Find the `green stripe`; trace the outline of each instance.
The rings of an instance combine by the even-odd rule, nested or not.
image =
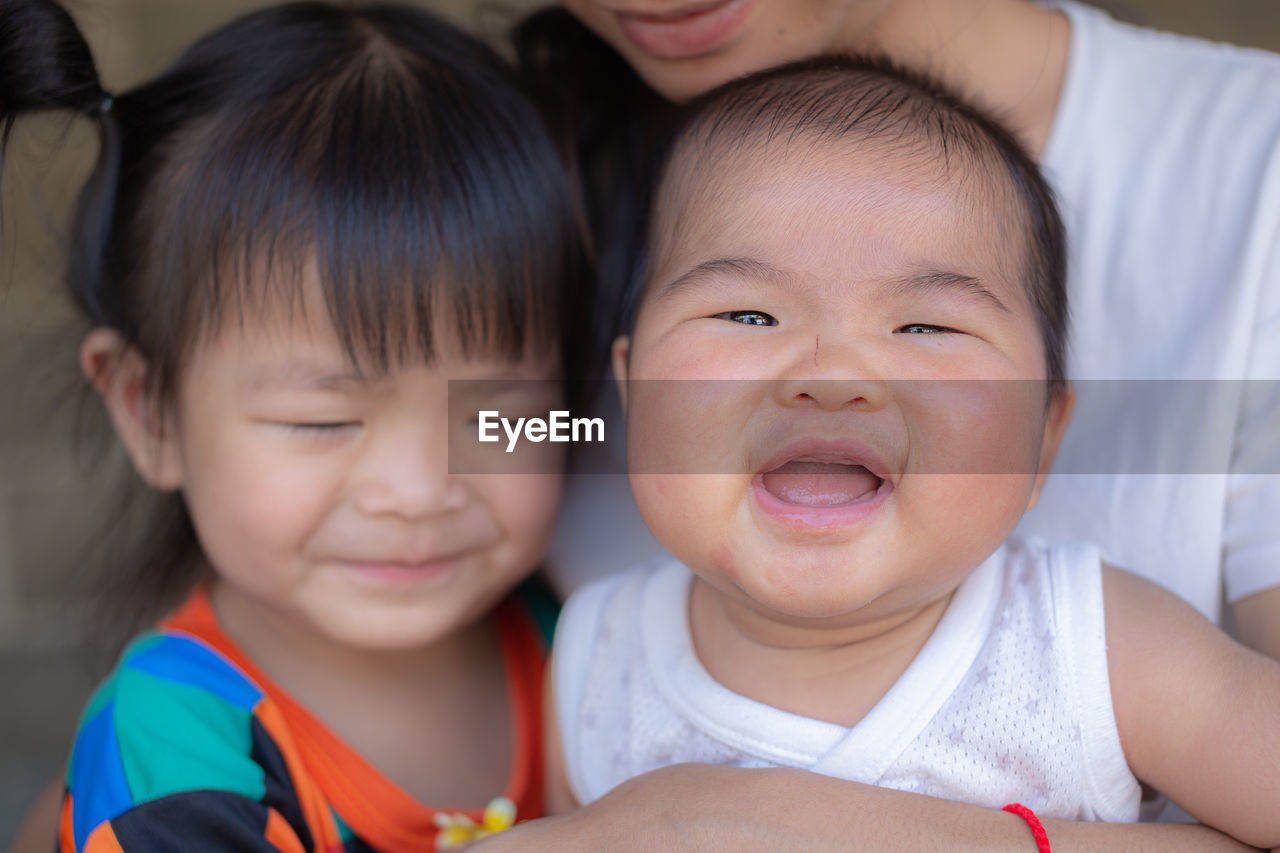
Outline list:
[[[355,833],[342,818],[340,814],[335,809],[331,807],[330,812],[340,836],[340,841],[345,844],[357,838]]]
[[[517,602],[521,604],[532,619],[545,644],[545,649],[550,649],[561,605],[554,593],[539,573],[532,576],[517,587],[513,594]]]
[[[116,732],[126,777],[135,805],[179,792],[210,789],[239,793],[253,800],[261,800],[265,791],[264,770],[251,759],[251,714],[203,690],[135,670],[127,670],[117,675],[115,719]]]

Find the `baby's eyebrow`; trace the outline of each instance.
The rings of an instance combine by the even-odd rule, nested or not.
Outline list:
[[[892,280],[887,286],[888,291],[895,294],[903,294],[922,291],[944,291],[959,292],[991,304],[1003,311],[1008,312],[1009,308],[979,278],[951,271],[931,270],[926,272],[912,274]]]
[[[710,279],[722,276],[747,278],[771,284],[776,283],[784,278],[783,272],[771,264],[754,259],[738,257],[739,258],[720,258],[701,262],[683,274],[661,286],[656,294],[657,298],[665,297],[685,289],[705,283]]]

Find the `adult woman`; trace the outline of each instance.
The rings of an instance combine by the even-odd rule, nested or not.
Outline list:
[[[1069,2],[1051,10],[1019,0],[672,0],[565,0],[563,5],[665,99],[684,100],[743,73],[828,51],[870,50],[931,72],[992,108],[1039,159],[1062,201],[1071,244],[1072,349],[1069,366],[1081,403],[1042,503],[1023,525],[1024,532],[1095,540],[1113,561],[1164,584],[1216,619],[1226,598],[1242,641],[1280,659],[1280,465],[1280,112],[1263,108],[1280,88],[1280,58],[1156,34],[1116,23],[1095,10]],[[824,835],[841,840],[835,847],[918,848],[924,838],[952,847],[983,843],[1025,850],[1025,831],[991,812],[793,774],[682,767],[639,778],[559,828],[636,843],[656,807],[667,805],[716,843],[784,844],[797,826],[813,831],[795,846],[815,850]],[[623,275],[625,237],[633,227],[617,198],[645,157],[646,120],[663,113],[660,101],[607,75],[609,55],[554,13],[525,25],[524,55],[550,75],[574,128],[585,175],[594,180],[594,219],[601,238],[606,282]],[[642,534],[624,537],[628,504],[620,481],[611,501],[597,478],[587,500],[570,500],[556,561],[563,586],[571,586],[647,550]],[[1147,841],[1164,849],[1209,849],[1221,841],[1188,828],[1054,825],[1054,845],[1133,849]],[[609,529],[609,548],[592,548],[579,531]],[[738,795],[769,806],[745,817],[731,806]]]

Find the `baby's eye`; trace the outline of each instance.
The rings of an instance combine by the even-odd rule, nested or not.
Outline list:
[[[760,326],[777,326],[778,322],[775,318],[765,312],[746,310],[724,312],[713,315],[713,319],[721,319],[745,325]]]
[[[959,334],[958,330],[947,327],[932,324],[916,323],[911,323],[898,328],[894,333],[911,334]]]

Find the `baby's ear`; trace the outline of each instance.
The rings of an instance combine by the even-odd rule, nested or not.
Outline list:
[[[141,353],[113,329],[97,328],[87,335],[80,349],[80,364],[82,370],[101,398],[115,429],[139,475],[150,487],[163,491],[177,490],[182,484],[182,473],[175,431],[166,407],[155,399],[148,382],[148,363]]]
[[[630,338],[624,335],[615,339],[611,347],[612,366],[616,385],[621,399],[624,412],[625,412],[627,400],[626,385],[628,377]]]
[[[1035,485],[1027,509],[1029,510],[1037,504],[1041,490],[1049,472],[1071,418],[1075,402],[1074,387],[1068,382],[1064,382],[1061,391],[1053,395],[1049,404],[1042,436],[1042,442]]]

